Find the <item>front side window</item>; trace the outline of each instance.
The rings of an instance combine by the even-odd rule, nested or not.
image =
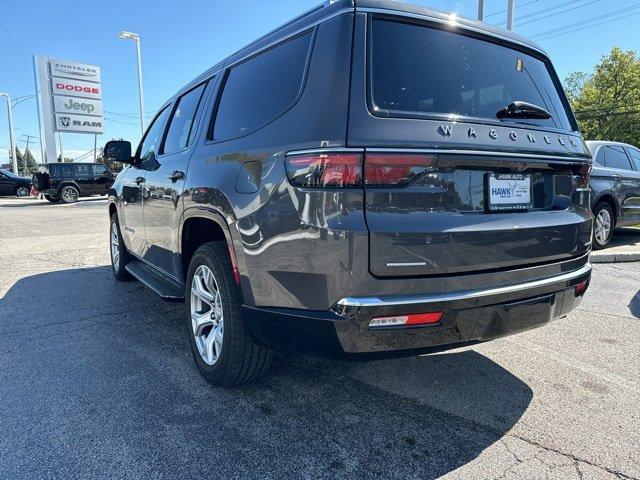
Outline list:
[[[552,119],[503,119],[502,122],[519,123],[569,130],[574,129],[551,68],[547,62],[527,53],[480,39],[430,27],[374,17],[371,27],[372,31],[370,47],[370,71],[371,101],[374,113],[379,116],[387,116],[417,118],[438,115],[456,115],[497,121],[496,113],[515,101],[524,101],[541,107],[552,115]]]
[[[614,145],[610,145],[605,147],[605,167],[626,170],[632,170],[631,165],[623,147]]]
[[[274,119],[288,109],[298,97],[303,84],[312,33],[308,32],[285,42],[234,67],[229,71],[218,106],[213,135],[214,140],[228,139],[246,134]]]
[[[167,154],[179,151],[184,149],[188,146],[192,133],[195,129],[196,113],[205,88],[207,84],[202,84],[179,98],[169,126],[163,149],[163,153]]]
[[[92,165],[93,174],[96,175],[103,175],[109,173],[108,169],[105,165],[101,164],[94,164],[96,165]]]
[[[139,149],[138,157],[142,163],[155,157],[158,153],[164,127],[169,111],[169,107],[165,107],[156,117],[154,121],[147,131],[143,141]]]

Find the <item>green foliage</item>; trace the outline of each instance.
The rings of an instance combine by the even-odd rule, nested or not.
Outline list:
[[[38,166],[30,150],[28,148],[23,155],[16,146],[16,157],[18,165],[18,174],[22,176],[29,177],[36,172]]]
[[[610,54],[604,57],[591,74],[580,72],[572,73],[565,81],[565,88],[584,136],[588,140],[608,140],[640,145],[640,59],[635,51],[625,52],[615,46]]]

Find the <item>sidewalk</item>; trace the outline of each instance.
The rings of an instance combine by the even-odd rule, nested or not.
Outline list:
[[[631,262],[640,261],[640,228],[630,227],[616,230],[609,247],[603,250],[592,251],[591,260],[592,263],[608,263]]]

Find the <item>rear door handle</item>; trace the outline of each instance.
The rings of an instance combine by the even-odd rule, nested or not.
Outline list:
[[[145,182],[146,181],[144,177],[136,177],[134,181],[137,185],[141,185],[140,184]]]
[[[619,180],[621,179],[621,175],[619,174],[614,174],[613,177],[614,179]]]
[[[167,177],[174,182],[178,181],[176,180],[184,179],[185,175],[184,172],[180,171],[174,171]]]

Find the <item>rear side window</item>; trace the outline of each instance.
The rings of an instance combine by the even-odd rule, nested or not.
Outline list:
[[[640,171],[640,150],[638,150],[634,148],[628,148],[628,152],[634,166],[635,170]]]
[[[185,149],[188,145],[196,127],[195,123],[197,110],[205,88],[206,84],[203,84],[191,90],[179,98],[170,123],[163,149],[163,153],[167,154],[176,152]]]
[[[87,176],[91,175],[90,165],[77,164],[79,165],[75,165],[76,175],[81,176]]]
[[[632,170],[631,165],[623,147],[619,146],[612,145],[605,147],[605,167],[626,170]]]
[[[543,108],[554,116],[550,119],[505,119],[504,122],[516,122],[569,130],[575,130],[558,89],[550,64],[524,52],[476,38],[434,28],[378,18],[373,18],[370,48],[370,100],[374,113],[380,116],[431,117],[439,115],[457,115],[497,121],[496,113],[514,101],[524,101]]]
[[[312,32],[308,32],[285,42],[243,63],[231,68],[227,76],[217,110],[212,139],[218,140],[227,139],[247,134],[274,119],[291,107],[299,95],[303,84],[312,36]]]
[[[61,176],[64,178],[72,178],[74,175],[72,166],[69,164],[59,164],[55,165],[50,165],[50,176]]]

